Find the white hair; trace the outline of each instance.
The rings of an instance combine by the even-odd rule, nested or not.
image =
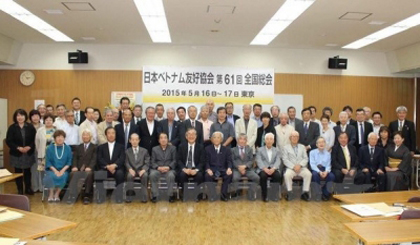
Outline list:
[[[346,111],[342,111],[339,113],[339,117],[342,115],[346,115],[348,118],[348,113]]]
[[[397,113],[401,111],[406,112],[408,112],[407,108],[404,106],[398,106],[396,109],[396,111]]]
[[[279,115],[279,118],[286,117],[288,120],[289,117],[287,113],[283,112],[282,111]]]
[[[224,137],[224,136],[222,132],[218,131],[217,131],[213,133],[211,137],[212,138],[216,136],[216,134],[219,134],[221,136],[222,142]]]
[[[274,134],[270,132],[270,133],[265,134],[265,139],[266,141],[268,137],[272,137],[274,140]]]
[[[91,130],[87,129],[84,129],[82,132],[82,134],[87,133],[92,137],[92,134]]]
[[[368,138],[372,137],[370,136],[376,136],[374,137],[379,138],[378,134],[374,133],[376,132],[371,132],[370,134],[369,132]]]

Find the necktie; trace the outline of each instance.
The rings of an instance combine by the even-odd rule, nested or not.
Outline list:
[[[402,121],[399,121],[399,126],[398,131],[402,131]]]
[[[188,169],[192,169],[192,146],[190,146],[187,159],[187,167]]]
[[[371,149],[370,153],[370,157],[372,161],[374,153],[374,148],[372,147],[373,148],[369,148]]]
[[[242,147],[240,148],[241,152],[241,159],[244,160],[245,156],[245,154],[244,147]]]
[[[129,134],[128,124],[126,124],[125,131],[125,148],[127,148],[128,140],[128,135],[129,137],[128,133]]]
[[[349,154],[347,147],[343,148],[346,164],[346,167],[349,171],[351,166]]]
[[[305,123],[304,128],[304,133],[306,136],[308,129],[308,123]]]
[[[191,124],[194,129],[195,127],[195,121],[192,121]]]
[[[85,144],[84,150],[86,153],[88,146],[88,144]]]
[[[136,148],[134,148],[134,153],[135,161],[137,161],[137,159],[138,149]]]
[[[361,139],[360,140],[360,144],[363,145],[364,143],[364,134],[363,123],[360,123],[360,135]]]
[[[169,136],[169,140],[173,139],[172,138],[171,135],[172,137],[172,130],[173,124],[169,124],[168,126]]]
[[[298,148],[297,147],[293,147],[296,157],[298,154]]]
[[[75,114],[75,118],[76,124],[79,124],[79,112],[76,112]]]

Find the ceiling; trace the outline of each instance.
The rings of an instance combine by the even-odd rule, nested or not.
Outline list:
[[[336,49],[410,16],[420,11],[420,1],[410,0],[318,0],[267,47],[317,49]],[[284,0],[167,0],[163,0],[173,45],[210,46],[237,46],[246,47],[267,22],[284,2]],[[14,0],[79,43],[112,44],[153,44],[138,12],[132,0]],[[53,41],[4,13],[0,11],[0,33],[24,43],[53,43]],[[420,42],[420,26],[360,49],[367,51],[390,51]],[[70,11],[62,2],[76,3],[87,2],[91,4],[96,11]],[[348,12],[372,13],[368,17],[362,20],[340,20],[339,18]],[[44,10],[60,10],[64,13],[60,15],[47,14]],[[370,25],[371,21],[386,22],[382,25]],[[86,41],[81,37],[95,37],[95,41]],[[326,44],[336,44],[336,47],[327,47]],[[216,12],[207,13],[209,7]],[[233,9],[234,13],[227,13]]]

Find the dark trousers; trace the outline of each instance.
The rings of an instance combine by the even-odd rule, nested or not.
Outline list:
[[[73,172],[74,171],[70,172],[70,192],[72,196],[76,196],[78,193],[78,185],[79,179],[85,179],[84,181],[85,189],[84,196],[87,196],[92,194],[93,184],[93,171],[88,171],[90,172],[85,171],[81,171]],[[75,180],[72,179],[75,178]]]
[[[279,171],[275,171],[271,176],[267,174],[263,171],[262,170],[259,174],[260,178],[260,184],[262,193],[262,197],[265,198],[267,197],[267,181],[268,177],[271,177],[271,182],[281,184],[282,177]]]
[[[335,177],[335,182],[338,183],[343,183],[345,176],[341,171],[342,170],[334,169],[332,171]],[[354,177],[354,184],[358,185],[362,185],[364,181],[364,176],[361,172],[361,171],[356,170]]]
[[[223,180],[221,191],[223,196],[226,197],[228,196],[228,189],[229,185],[232,181],[233,174],[229,175],[227,175],[225,171],[220,171],[220,176]],[[213,182],[217,181],[213,173],[213,176],[210,176],[206,171],[205,176],[205,181],[208,182]]]
[[[95,181],[97,182],[98,190],[100,193],[100,195],[104,195],[106,194],[104,188],[103,181],[107,178],[113,178],[115,179],[117,188],[116,189],[116,199],[122,200],[123,196],[123,185],[125,177],[124,175],[124,171],[121,169],[117,169],[113,174],[107,170],[102,170],[95,172]],[[102,178],[105,177],[106,175],[106,178]]]
[[[335,178],[334,174],[330,172],[325,179],[322,179],[326,182],[322,188],[322,192],[324,196],[330,196],[330,192],[328,191],[327,186],[328,182],[331,182],[335,180]],[[322,178],[321,177],[318,172],[314,171],[312,171],[312,182],[318,183],[320,186]]]
[[[25,190],[30,190],[31,188],[31,168],[23,169],[19,168],[15,168],[15,173],[23,173],[23,177],[24,178],[20,177],[15,180],[19,194],[23,194],[23,181],[25,184]]]
[[[386,185],[386,175],[384,174],[379,174],[375,171],[376,172],[372,172],[368,171],[370,172],[361,172],[361,173],[363,176],[363,184],[376,184],[378,191],[385,191]],[[373,176],[376,180],[376,183],[372,183],[372,178]]]
[[[198,184],[199,186],[203,181],[203,173],[199,171],[194,176],[190,175],[187,175],[184,171],[183,173],[182,169],[178,175],[178,183],[183,186],[184,186],[185,183],[188,183],[188,179],[191,178],[193,178],[193,182]]]

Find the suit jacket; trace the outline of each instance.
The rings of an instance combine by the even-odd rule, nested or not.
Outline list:
[[[344,154],[342,147],[339,143],[335,145],[334,144],[331,155],[332,166],[332,170],[336,170],[341,171],[344,167],[345,169],[347,168]],[[348,144],[347,146],[349,151],[351,160],[350,167],[351,168],[359,169],[359,161],[357,152],[355,147],[349,143]]]
[[[363,141],[363,145],[360,145],[359,142],[359,132],[360,126],[359,122],[355,121],[354,120],[354,124],[352,124],[355,128],[356,136],[356,140],[354,144],[355,145],[357,150],[362,146],[368,144],[368,141],[367,141],[369,133],[373,132],[373,126],[371,123],[364,121],[364,130]]]
[[[28,155],[32,155],[34,153],[35,149],[35,144],[36,130],[32,124],[27,123],[26,122],[24,127],[25,133],[25,146],[23,143],[24,141],[21,133],[21,129],[18,124],[14,123],[15,124],[10,125],[7,131],[6,139],[6,143],[8,146],[10,150],[9,151],[10,155],[16,156],[18,157],[22,155],[22,153],[16,149],[20,147],[30,146],[31,148],[27,153]]]
[[[302,144],[298,144],[297,147],[298,147],[297,154],[295,152],[292,145],[288,144],[288,145],[284,146],[282,152],[282,159],[284,164],[286,168],[291,169],[293,169],[296,165],[300,165],[302,167],[307,167],[308,165],[308,154],[307,154],[305,146]]]
[[[370,153],[370,149],[369,145],[365,145],[360,148],[358,152],[359,159],[360,165],[360,169],[364,169],[365,168],[369,169],[370,172],[375,172],[379,169],[380,169],[385,172],[384,168],[385,164],[385,153],[384,149],[378,146],[375,146],[374,151],[373,158],[371,158]]]
[[[136,160],[133,148],[131,147],[126,150],[125,166],[127,171],[130,169],[132,169],[137,172],[144,170],[147,172],[149,170],[150,160],[150,156],[148,152],[145,148],[139,147],[138,148],[137,156],[137,160]]]
[[[84,168],[89,168],[93,170],[94,170],[97,162],[97,146],[94,144],[90,143],[86,151],[85,151],[84,147],[84,143],[83,143],[79,145],[78,145],[75,150],[74,152],[72,168],[76,167],[76,168],[80,170],[84,165]]]
[[[299,119],[300,118],[295,118],[295,123],[294,128],[296,129],[297,126],[303,124],[303,120]],[[289,119],[288,123],[289,125],[289,121],[290,121]]]
[[[254,119],[250,118],[248,124],[247,131],[245,127],[245,122],[244,118],[241,118],[236,121],[235,126],[235,138],[237,139],[241,133],[246,133],[247,135],[247,145],[251,147],[253,149],[253,153],[255,153],[255,143],[257,138],[258,126],[257,122]]]
[[[127,139],[125,139],[125,122],[118,124],[115,126],[116,134],[116,142],[125,146],[126,140],[128,141],[126,150],[127,149],[131,147],[131,143],[129,142],[129,138]],[[129,137],[134,133],[138,133],[138,126],[133,123],[130,120]],[[140,139],[142,139],[141,137]]]
[[[257,150],[256,157],[257,167],[258,165],[257,173],[261,172],[264,168],[269,167],[274,168],[279,171],[282,172],[283,167],[281,163],[281,152],[275,147],[273,145],[271,149],[272,151],[271,161],[268,157],[267,148],[265,147],[261,147]]]
[[[138,127],[139,135],[141,140],[139,146],[144,148],[148,150],[150,156],[152,153],[152,148],[158,145],[159,145],[158,138],[158,133],[161,132],[161,127],[160,123],[156,120],[154,120],[154,128],[152,134],[149,133],[147,122],[147,119],[144,119],[139,122],[138,123]]]
[[[204,171],[205,164],[206,158],[205,160],[206,155],[205,154],[203,145],[195,143],[195,145],[193,151],[193,159],[195,167],[195,169],[197,169],[200,171]],[[177,162],[178,170],[182,172],[182,169],[186,168],[186,164],[188,159],[189,145],[190,144],[186,143],[182,144],[178,147]]]
[[[263,126],[262,126],[258,128],[257,133],[257,137],[255,143],[255,147],[262,147],[261,143],[264,131]],[[276,147],[276,131],[272,125],[268,125],[268,126],[265,130],[265,134],[269,133],[273,133],[274,135],[274,142],[273,146]]]
[[[213,172],[218,171],[226,171],[228,168],[233,169],[232,157],[231,156],[231,151],[229,148],[225,147],[222,145],[219,146],[219,153],[216,152],[215,147],[214,145],[210,145],[205,148],[206,161],[205,170],[211,169]]]
[[[349,121],[348,125],[355,125],[356,122],[357,124],[357,121],[353,119],[350,118],[350,123]],[[340,125],[340,121],[337,121],[336,124],[337,126]]]
[[[185,133],[184,135],[180,135],[180,123],[177,121],[173,121],[171,138],[169,140],[173,146],[179,147],[178,146],[180,142],[180,137],[184,137],[185,139]],[[159,122],[161,125],[161,130],[167,134],[169,138],[169,128],[168,119],[165,119]]]
[[[356,139],[356,130],[353,125],[351,125],[347,124],[345,132],[347,133],[348,137],[348,144],[353,145],[355,145]],[[341,132],[341,125],[339,124],[333,128],[335,133],[335,144],[333,145],[339,145],[338,138]]]
[[[416,149],[416,129],[413,122],[411,121],[405,120],[402,129],[402,133],[404,137],[404,145],[407,146],[410,151],[415,151]],[[389,128],[391,132],[390,138],[392,138],[393,133],[397,131],[398,131],[399,123],[398,119],[394,121],[389,124]]]
[[[231,149],[232,160],[234,169],[238,169],[238,166],[243,165],[245,165],[247,170],[249,170],[253,169],[254,158],[253,155],[253,149],[247,145],[244,149],[245,152],[244,159],[241,158],[240,149],[240,147],[239,146],[232,148]]]
[[[235,128],[236,123],[239,118],[240,120],[240,117],[238,115],[234,114],[233,113],[234,125],[233,123],[233,128]],[[236,137],[234,138],[233,139],[231,143],[231,147],[233,147],[231,148],[236,147],[237,143],[236,141]]]
[[[74,122],[74,123],[79,126],[80,126],[81,123],[86,120],[86,117],[84,111],[80,110],[79,113],[80,111],[80,116],[79,123],[76,123],[76,116]],[[74,113],[76,112],[74,111],[73,111]]]
[[[102,121],[104,122],[99,123],[97,129],[98,141],[98,145],[99,145],[103,144],[107,142],[107,137],[106,139],[105,131],[107,127],[106,121]],[[111,125],[115,128],[116,125],[120,123],[116,121],[113,121]]]
[[[106,166],[114,163],[116,164],[118,169],[122,169],[124,168],[125,158],[125,152],[124,145],[122,145],[116,142],[115,143],[112,155],[112,158],[110,158],[110,154],[108,145],[108,141],[107,143],[97,146],[97,169],[100,170],[106,170]]]
[[[165,151],[163,151],[160,145],[153,147],[152,151],[151,164],[151,169],[157,170],[158,167],[170,167],[171,170],[176,170],[176,164],[177,160],[176,155],[176,147],[174,146],[169,145],[167,146]]]
[[[299,134],[299,143],[304,145],[305,146],[311,146],[311,150],[316,148],[316,141],[320,135],[319,124],[314,122],[310,121],[309,126],[307,130],[307,134],[305,134],[304,127],[304,122],[302,122],[302,124],[297,125],[295,129]]]
[[[191,121],[192,120],[188,119],[181,123],[180,128],[179,135],[181,144],[183,144],[187,142],[186,137],[185,139],[185,134],[189,128],[192,128]],[[203,127],[202,123],[197,120],[195,120],[195,128],[197,132],[197,136],[196,143],[201,144],[203,144],[204,140],[203,139]]]

